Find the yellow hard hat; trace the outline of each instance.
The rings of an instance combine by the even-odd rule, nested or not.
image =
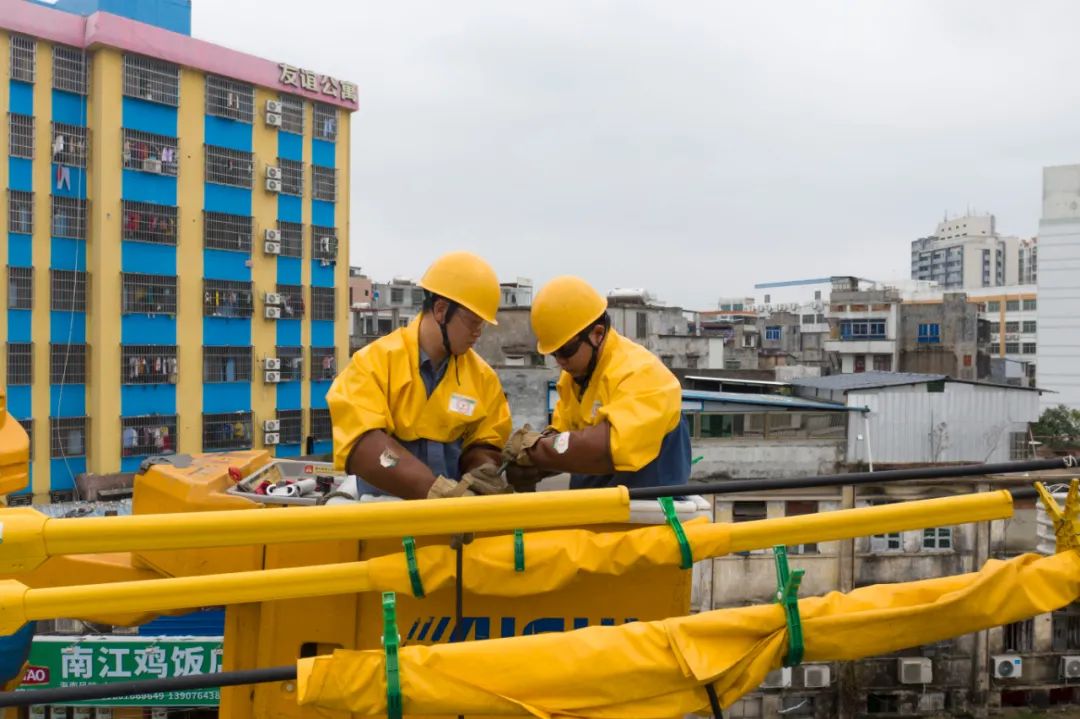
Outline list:
[[[420,281],[419,286],[433,293],[465,307],[490,324],[497,325],[496,315],[500,302],[501,290],[496,273],[488,263],[473,253],[462,251],[447,253],[436,260],[427,270]]]
[[[541,289],[534,298],[531,311],[531,323],[533,331],[537,338],[537,351],[543,354],[549,354],[560,348],[602,316],[607,308],[607,300],[580,277],[565,275],[554,278]]]

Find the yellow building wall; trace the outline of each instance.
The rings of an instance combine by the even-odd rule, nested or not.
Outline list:
[[[339,234],[338,254],[335,269],[336,306],[335,311],[335,339],[337,368],[340,372],[349,357],[351,315],[349,301],[350,226],[350,180],[351,114],[339,109],[339,131],[336,149],[336,163],[339,178],[338,199],[335,209],[335,218]]]
[[[277,195],[265,189],[266,167],[277,165],[278,143],[278,129],[264,123],[266,100],[278,100],[278,93],[256,87],[255,93],[252,147],[255,154],[254,178],[252,192],[253,237],[252,248],[252,275],[255,311],[251,321],[254,365],[253,371],[251,405],[253,413],[253,448],[264,447],[263,420],[276,418],[276,385],[264,383],[263,358],[276,356],[276,321],[265,319],[263,299],[265,292],[275,292],[277,276],[277,257],[263,253],[263,229],[276,227],[277,211]]]
[[[50,222],[51,164],[42,160],[47,159],[51,141],[52,54],[50,45],[40,40],[37,44],[37,67],[33,97],[35,157],[32,174],[32,186],[34,194],[34,208],[32,244],[32,261],[34,269],[34,294],[31,333],[34,349],[32,412],[35,422],[33,455],[35,459],[32,486],[35,502],[47,502],[50,485],[50,417],[51,413],[50,360],[50,300],[51,226]]]
[[[7,275],[9,242],[0,240],[0,268],[4,268],[4,277],[0,279],[0,337],[5,338],[0,344],[0,366],[4,373],[4,386],[6,391],[7,342],[9,336],[8,319],[8,286]],[[9,166],[7,162],[0,162],[0,224],[3,229],[3,237],[7,237],[8,218],[7,195]],[[0,78],[9,78],[9,37],[7,33],[0,31]],[[9,83],[0,83],[0,107],[10,108]],[[0,158],[9,157],[9,132],[0,132]],[[6,498],[0,498],[0,503],[6,503]]]

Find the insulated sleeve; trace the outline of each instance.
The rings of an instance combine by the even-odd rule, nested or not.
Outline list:
[[[598,411],[611,425],[610,449],[615,471],[638,471],[658,457],[664,437],[677,426],[681,413],[681,390],[677,379],[668,372],[661,373],[654,367],[641,367],[623,377],[611,391],[611,400]]]
[[[483,416],[466,432],[463,443],[464,448],[479,444],[501,448],[507,443],[512,429],[512,421],[508,401],[497,376],[492,370],[484,373],[481,379],[482,388]]]
[[[336,469],[343,469],[354,444],[362,435],[373,430],[382,429],[392,434],[393,424],[387,394],[388,366],[377,348],[373,347],[368,351],[357,352],[343,372],[336,377],[326,395],[327,404],[330,411],[333,431],[333,461]]]

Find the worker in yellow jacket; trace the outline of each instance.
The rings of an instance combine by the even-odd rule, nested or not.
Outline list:
[[[497,467],[511,428],[510,409],[495,371],[471,349],[480,336],[485,323],[495,325],[501,290],[494,270],[481,258],[465,251],[444,255],[428,268],[419,284],[426,292],[421,314],[409,324],[357,351],[344,371],[335,380],[326,396],[333,424],[334,466],[356,476],[379,491],[410,499],[497,493],[509,490]]]
[[[545,285],[536,296],[531,311],[531,322],[540,354],[553,354],[562,371],[557,384],[558,399],[550,428],[538,433],[527,426],[515,431],[504,450],[504,458],[511,463],[506,474],[517,490],[529,490],[546,473],[571,472],[571,489],[622,485],[637,487],[687,483],[691,473],[689,430],[681,412],[681,387],[676,377],[652,352],[620,335],[611,326],[606,299],[579,277],[560,276]]]

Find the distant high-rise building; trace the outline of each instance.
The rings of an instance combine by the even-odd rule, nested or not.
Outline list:
[[[913,241],[911,247],[911,279],[932,281],[947,289],[968,289],[1029,284],[1037,272],[1036,240],[997,234],[994,215],[968,215],[942,221],[937,226],[933,235]]]
[[[1062,404],[1080,409],[1080,365],[1077,361],[1077,349],[1080,345],[1080,295],[1077,291],[1077,273],[1080,268],[1080,203],[1080,165],[1043,168],[1043,206],[1039,234],[1045,268],[1037,277],[1038,302],[1037,311],[1037,355],[1039,371],[1039,386],[1054,392],[1042,395],[1044,405]]]

